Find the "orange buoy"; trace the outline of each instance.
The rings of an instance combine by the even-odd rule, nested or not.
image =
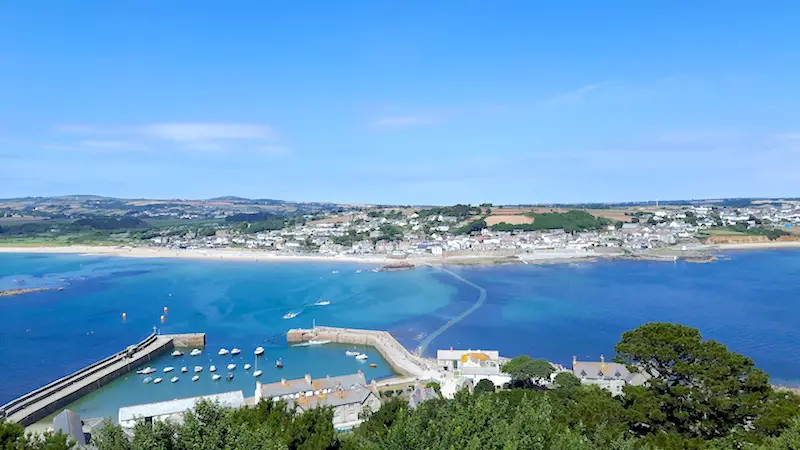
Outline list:
[[[161,322],[164,322],[165,321],[165,317],[166,316],[162,315],[160,317]]]
[[[125,320],[126,320],[127,315],[126,314],[124,311],[122,314],[122,319]]]
[[[163,310],[165,315],[166,314],[168,313],[168,307],[165,306]]]

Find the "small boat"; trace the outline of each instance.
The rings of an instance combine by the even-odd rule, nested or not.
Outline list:
[[[215,372],[217,370],[215,366],[213,365],[211,365],[209,369],[210,372]]]
[[[356,270],[356,273],[361,273],[362,271],[363,270],[360,269]]]
[[[200,376],[199,375],[195,375],[192,377],[192,381],[195,382],[199,380]]]
[[[262,375],[262,370],[256,370],[253,374],[254,377],[258,377]]]
[[[315,306],[325,306],[330,305],[331,302],[328,300],[320,300],[312,304]]]
[[[370,363],[369,366],[371,368],[376,368],[379,366],[375,363]]]
[[[345,352],[346,356],[358,356],[360,353],[361,352],[353,351],[347,351]]]
[[[276,367],[279,368],[283,368],[284,366],[281,359],[278,359],[276,362]]]
[[[340,273],[336,270],[333,270],[332,273],[333,274],[337,274]]]
[[[64,287],[58,287],[57,291],[58,290],[59,291],[63,291],[64,289]]]
[[[149,367],[147,367],[143,369],[137,370],[136,374],[143,374],[145,375],[150,374],[156,372],[156,369],[153,368],[148,366]]]
[[[176,350],[172,352],[172,356],[176,357],[183,356],[184,353],[178,350]]]
[[[163,380],[163,378],[159,377],[158,377],[154,379],[153,382],[155,384],[161,383]]]
[[[145,384],[150,383],[153,379],[153,378],[148,376],[143,379],[143,383]]]
[[[250,364],[244,364],[244,370],[248,370],[252,367],[251,366]]]
[[[291,319],[299,315],[299,312],[289,312],[283,316],[283,319]]]
[[[227,380],[229,381],[233,380],[234,376],[234,374],[229,372],[227,375]]]
[[[237,348],[233,348],[231,351],[232,356],[233,355],[237,355],[241,353],[241,350]]]
[[[202,366],[195,366],[194,368],[194,372],[197,373],[198,373],[202,372],[203,368]]]
[[[190,356],[199,356],[201,353],[202,355],[202,350],[198,349],[194,349],[190,352]]]
[[[177,382],[180,379],[177,376],[176,377],[172,377],[170,381],[173,383]]]
[[[181,368],[181,372],[183,373],[187,373],[188,372],[188,368],[184,366],[184,367]]]
[[[173,371],[175,369],[171,366],[170,366],[163,368],[163,372],[166,373]]]
[[[258,356],[262,355],[264,352],[264,348],[259,346],[259,347],[256,348],[254,352],[255,355]]]
[[[227,349],[223,348],[219,350],[218,355],[223,356],[228,354],[230,352]]]
[[[357,360],[364,360],[368,359],[368,357],[367,355],[362,353],[362,354],[357,355],[355,358]]]
[[[227,369],[230,371],[231,370],[235,370],[236,366],[237,365],[232,363],[227,365]]]
[[[212,380],[216,381],[220,379],[221,377],[222,376],[218,374],[214,374],[212,377]]]

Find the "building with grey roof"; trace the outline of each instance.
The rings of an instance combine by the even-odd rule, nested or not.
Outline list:
[[[377,411],[381,406],[381,402],[374,387],[367,384],[363,374],[360,370],[357,374],[313,379],[308,375],[301,379],[289,380],[283,379],[279,382],[267,384],[256,383],[256,402],[261,400],[286,401],[289,407],[294,407],[299,412],[318,407],[332,407],[334,411],[333,425],[340,430],[351,428],[361,423],[360,415],[366,411]]]
[[[228,408],[241,408],[245,403],[242,390],[230,392],[154,403],[137,405],[120,408],[118,414],[118,423],[124,428],[133,428],[138,421],[143,420],[147,422],[169,420],[180,423],[183,418],[183,414],[193,409],[199,401],[206,400],[217,403]]]
[[[624,385],[642,385],[646,382],[647,378],[644,373],[631,373],[625,365],[613,362],[609,363],[605,362],[604,356],[601,354],[599,362],[589,361],[578,361],[577,357],[573,357],[573,363],[572,372],[576,377],[580,379],[582,384],[593,385],[597,385],[611,392],[614,396],[622,394]]]
[[[83,424],[80,415],[68,409],[67,408],[53,418],[53,428],[55,432],[61,432],[67,435],[70,440],[75,442],[77,446],[85,446],[88,442],[86,435],[83,430]]]

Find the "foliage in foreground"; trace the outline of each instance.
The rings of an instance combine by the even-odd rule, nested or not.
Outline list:
[[[431,400],[410,411],[405,400],[396,397],[386,401],[381,409],[367,415],[365,422],[351,433],[335,434],[330,409],[316,409],[297,415],[283,403],[263,402],[252,408],[228,410],[211,403],[199,403],[194,413],[187,414],[183,424],[138,424],[130,441],[119,426],[107,423],[93,440],[98,450],[243,450],[258,449],[325,450],[495,449],[499,450],[596,449],[800,450],[800,400],[793,394],[773,391],[766,374],[755,368],[752,361],[713,341],[703,341],[698,330],[678,325],[653,323],[624,334],[616,348],[619,359],[653,376],[646,387],[625,387],[625,395],[617,398],[595,386],[581,386],[579,380],[570,374],[558,374],[554,380],[554,389],[544,390],[537,384],[510,384],[527,388],[496,391],[490,383],[477,383],[473,394],[463,390],[452,400]],[[20,450],[60,450],[68,448],[62,434],[35,439],[24,435],[20,426],[0,422],[0,448]],[[549,371],[537,361],[518,357],[507,369],[517,378],[546,376]]]

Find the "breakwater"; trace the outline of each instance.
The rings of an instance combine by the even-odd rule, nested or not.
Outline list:
[[[292,329],[287,332],[287,340],[289,344],[302,342],[326,340],[337,343],[373,346],[396,372],[405,376],[422,377],[429,372],[435,370],[435,364],[431,361],[412,354],[387,331],[326,327],[321,326],[308,329]]]
[[[20,397],[0,407],[0,417],[27,426],[55,412],[90,392],[94,391],[145,363],[176,347],[205,346],[205,333],[169,335],[158,335],[153,333],[140,342],[91,365]]]

